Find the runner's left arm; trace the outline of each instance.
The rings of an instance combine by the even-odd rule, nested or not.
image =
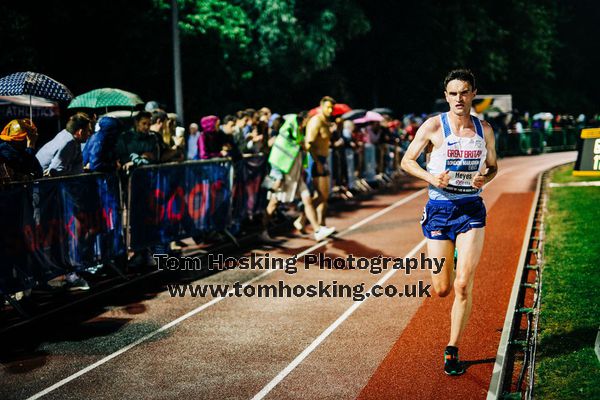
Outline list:
[[[486,164],[486,172],[483,174],[477,174],[473,181],[473,186],[480,188],[485,184],[489,183],[496,175],[498,171],[496,152],[495,143],[495,138],[493,130],[489,123],[483,120],[484,133],[486,144],[487,154],[485,162]]]

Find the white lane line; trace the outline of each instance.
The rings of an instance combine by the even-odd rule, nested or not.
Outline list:
[[[553,188],[556,187],[579,187],[596,186],[600,186],[600,181],[586,181],[584,182],[577,182],[557,183],[549,183],[549,187]]]
[[[367,223],[390,211],[391,210],[396,208],[416,198],[425,193],[427,190],[426,188],[418,191],[406,197],[379,211],[359,222],[354,224],[345,230],[344,233],[346,233],[350,231],[355,230]]]
[[[285,368],[258,393],[251,400],[258,400],[262,399],[301,363],[334,331],[364,302],[355,301],[352,306],[345,311],[338,319],[327,328],[301,353]],[[418,250],[426,244],[426,238],[419,243],[404,257],[407,258],[414,256]],[[375,285],[382,285],[398,271],[393,269],[385,274]],[[496,177],[499,177],[521,167],[519,166],[515,166],[502,169]],[[381,215],[383,211],[394,208],[400,205],[395,203],[380,212],[373,214],[371,220]],[[368,222],[369,217],[365,220],[351,226],[347,231],[358,228]],[[423,189],[414,193],[406,198],[410,197],[414,198],[418,196],[428,189]],[[369,289],[369,293],[372,290],[373,286]]]
[[[79,371],[65,378],[51,386],[31,396],[26,400],[32,400],[37,399],[53,391],[87,373],[153,337],[158,334],[178,324],[225,299],[229,297],[229,293],[233,293],[235,289],[231,289],[225,297],[221,297],[215,298],[209,302],[202,305],[154,331],[149,333],[128,345],[107,356]],[[422,189],[397,201],[391,205],[383,209],[346,229],[336,236],[342,236],[352,231],[393,209],[412,200],[422,194],[425,193],[426,189]],[[325,246],[330,240],[320,242],[295,255],[300,258],[321,247]],[[248,285],[278,270],[274,269],[265,272],[245,282],[243,286]]]
[[[305,359],[334,331],[363,303],[369,298],[367,298],[363,301],[356,301],[333,323],[327,328],[301,353],[284,369],[259,392],[251,400],[261,400]],[[369,289],[369,293],[375,285],[382,285],[399,270],[397,269],[392,269],[385,274],[378,282]],[[424,239],[419,243],[404,257],[407,258],[414,256],[417,252],[426,243],[426,239]]]

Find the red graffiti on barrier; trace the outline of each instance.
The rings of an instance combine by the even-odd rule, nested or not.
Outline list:
[[[43,222],[43,224],[27,225],[23,226],[22,231],[25,242],[26,249],[31,252],[51,247],[53,245],[63,243],[69,236],[72,240],[77,241],[82,237],[98,234],[110,230],[114,229],[116,217],[113,208],[104,208],[91,212],[82,212],[69,216],[67,221],[60,219],[53,219]]]
[[[168,196],[160,189],[156,189],[149,194],[148,201],[148,206],[149,212],[145,219],[145,224],[155,225],[159,225],[166,220],[171,223],[176,223],[181,221],[186,215],[195,221],[201,220],[208,215],[214,215],[217,204],[216,200],[218,192],[222,190],[223,186],[223,182],[219,180],[211,183],[207,182],[199,182],[186,193],[183,187],[179,186],[174,188]],[[209,203],[209,209],[207,209],[207,203]]]

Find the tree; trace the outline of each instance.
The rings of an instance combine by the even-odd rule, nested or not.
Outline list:
[[[353,1],[334,0],[330,1],[262,0],[253,1],[247,0],[230,1],[215,0],[184,0],[179,2],[181,19],[180,26],[186,41],[188,71],[197,70],[200,64],[203,74],[185,73],[184,86],[201,86],[214,93],[221,94],[223,90],[246,101],[246,106],[262,102],[277,105],[276,96],[281,96],[280,105],[292,106],[293,101],[285,98],[284,93],[278,93],[281,89],[304,82],[316,73],[330,67],[345,42],[369,29],[369,24],[361,10]],[[157,9],[165,11],[164,18],[168,17],[169,2],[165,0],[155,0]],[[211,96],[210,102],[213,106],[231,103],[233,99],[223,99],[215,103],[215,96]],[[200,101],[195,105],[202,107],[204,102]]]

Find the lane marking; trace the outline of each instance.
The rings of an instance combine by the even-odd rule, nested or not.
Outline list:
[[[261,400],[301,363],[335,330],[365,301],[370,297],[366,297],[364,301],[360,302],[356,302],[349,308],[333,323],[326,329],[301,353],[285,368],[274,378],[258,393],[251,400]],[[412,257],[421,248],[427,243],[425,238],[419,243],[404,257],[407,258]],[[374,285],[381,285],[387,281],[398,270],[390,270]],[[496,177],[496,179],[516,169],[523,168],[520,166],[511,166],[499,171]],[[348,229],[353,229],[354,225]],[[418,192],[413,194],[417,196]],[[373,285],[369,292],[373,289]],[[393,205],[387,208],[395,206]]]
[[[355,230],[369,222],[390,211],[418,197],[426,192],[428,188],[424,188],[406,197],[379,211],[359,222],[354,224],[345,230],[344,233],[351,232],[349,231]]]
[[[152,332],[96,362],[28,398],[28,400],[32,400],[37,399],[55,390],[118,356],[144,342],[150,339],[159,333],[171,328],[189,318],[229,297],[228,296],[216,298],[205,304],[187,313],[168,324]],[[336,235],[339,237],[357,229],[376,218],[414,199],[427,191],[427,187],[403,198],[348,228]],[[295,255],[299,258],[329,243],[331,240],[329,239],[318,243]],[[278,270],[269,270],[245,282],[243,285],[248,285]],[[513,170],[523,167],[519,165],[501,169],[496,177],[497,178]]]
[[[212,306],[229,297],[229,293],[234,293],[234,288],[227,292],[226,296],[215,298],[154,331],[149,333],[126,346],[52,385],[45,389],[29,397],[27,400],[34,400],[46,395],[70,382],[104,364],[111,360],[162,332],[173,327]],[[425,188],[406,196],[387,207],[354,224],[337,235],[339,237],[343,236],[357,229],[365,224],[386,213],[416,198],[425,193],[427,189]],[[300,258],[313,251],[330,243],[331,239],[317,243],[301,252],[295,255]],[[245,282],[242,286],[246,286],[265,277],[270,274],[280,270],[274,269],[265,272]]]
[[[549,187],[553,188],[556,187],[579,187],[596,186],[600,186],[600,181],[586,181],[584,182],[577,182],[557,183],[549,183]]]
[[[327,328],[301,353],[285,368],[258,393],[251,400],[261,400],[305,359],[332,333],[361,305],[371,297],[365,297],[365,301],[355,301],[352,306],[347,309],[338,319]],[[384,283],[398,271],[398,269],[391,269],[374,285],[370,287],[369,294],[375,285],[381,285]],[[424,239],[419,243],[405,256],[405,259],[413,256],[426,244],[426,239]]]

